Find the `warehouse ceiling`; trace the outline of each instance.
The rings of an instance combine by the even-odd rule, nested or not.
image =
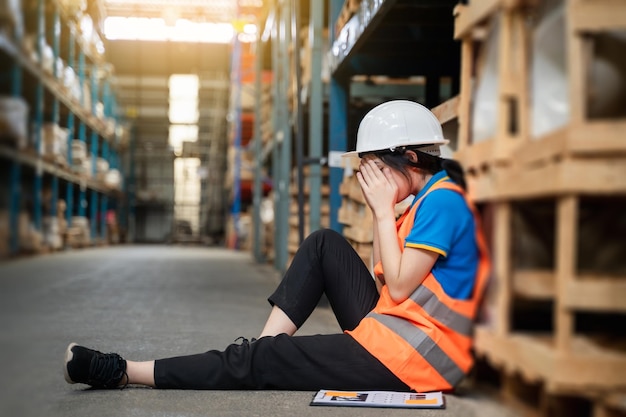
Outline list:
[[[213,23],[232,22],[243,9],[254,7],[258,8],[262,6],[262,0],[148,0],[104,0],[108,16],[140,17],[163,18],[167,21],[172,22],[179,18]]]

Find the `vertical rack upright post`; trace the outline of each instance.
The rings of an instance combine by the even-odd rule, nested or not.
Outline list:
[[[97,219],[98,213],[98,192],[92,189],[90,193],[91,199],[89,206],[90,210],[90,218],[91,238],[96,239],[99,237],[98,232],[98,223]],[[95,118],[97,111],[96,113],[99,92],[98,89],[98,66],[96,63],[92,63],[90,76],[91,84],[91,116]],[[96,177],[97,171],[99,136],[98,132],[92,129],[91,134],[91,171],[90,175],[94,178]]]
[[[21,195],[21,189],[20,185],[21,179],[21,164],[16,158],[11,162],[10,181],[10,207],[9,220],[10,234],[9,251],[11,255],[15,255],[19,250],[19,231],[18,218],[20,209]],[[14,98],[21,97],[22,91],[22,69],[20,64],[14,60],[11,73],[11,93]],[[14,35],[14,39],[17,44],[21,44],[23,35],[17,28],[23,26],[20,24],[15,26]],[[22,16],[17,17],[22,19]]]
[[[329,110],[329,149],[331,153],[338,152],[344,152],[347,148],[348,114],[347,109],[348,105],[349,85],[349,80],[342,77],[338,78],[335,74],[331,74],[330,83]],[[342,167],[330,166],[329,174],[331,191],[330,200],[330,225],[331,229],[341,232],[343,228],[342,224],[338,222],[338,213],[342,203],[341,196],[339,192],[340,185],[343,180],[344,171]],[[344,3],[342,0],[331,0],[329,10],[329,22],[335,22],[340,14]],[[334,39],[336,35],[334,26],[329,24],[330,30],[330,39]]]
[[[43,172],[41,163],[42,153],[42,132],[44,113],[44,87],[43,80],[39,79],[37,82],[35,102],[34,144],[37,157],[37,165],[35,171],[33,201],[33,218],[34,226],[37,231],[41,231],[42,227],[42,202]],[[37,7],[37,52],[40,64],[43,62],[44,53],[43,49],[46,42],[45,37],[45,29],[46,25],[45,6],[44,0],[38,0]]]
[[[67,117],[67,127],[68,131],[67,144],[67,162],[71,167],[73,156],[73,150],[72,146],[75,135],[75,116],[73,112],[69,110]],[[66,187],[66,219],[67,227],[72,227],[72,218],[74,211],[74,184],[70,181],[68,181]],[[75,68],[75,51],[76,47],[75,32],[74,26],[70,26],[68,33],[68,64],[71,68]]]
[[[58,66],[56,63],[60,56],[61,23],[59,5],[55,1],[53,12],[52,32],[53,40],[53,55],[55,64],[53,67],[53,76],[55,80],[58,80],[61,75],[58,71]],[[59,178],[57,175],[53,175],[51,188],[52,188],[49,217],[57,217],[57,207],[59,192]],[[52,108],[52,121],[55,125],[59,125],[60,115],[60,104],[56,95],[53,99]]]

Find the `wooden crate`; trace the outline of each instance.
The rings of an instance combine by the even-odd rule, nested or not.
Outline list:
[[[594,47],[599,36],[608,31],[626,31],[626,3],[619,0],[568,0],[563,3],[567,30],[563,35],[565,44],[570,116],[565,126],[534,138],[532,132],[529,68],[533,58],[530,47],[534,29],[528,22],[545,2],[531,0],[473,0],[455,9],[455,37],[462,42],[461,90],[458,100],[458,148],[455,156],[466,168],[470,195],[475,201],[491,206],[493,270],[492,292],[486,301],[486,321],[476,330],[476,354],[498,369],[504,382],[520,376],[523,383],[537,385],[541,394],[534,410],[541,415],[571,415],[554,413],[556,403],[574,398],[589,400],[591,413],[596,417],[614,415],[616,409],[624,413],[626,385],[626,344],[622,337],[626,321],[626,266],[612,270],[604,268],[606,256],[597,256],[602,251],[618,258],[626,253],[623,213],[626,209],[626,141],[623,136],[626,126],[625,110],[616,116],[599,118],[590,114],[588,98],[594,87],[588,83]],[[476,100],[473,89],[483,40],[496,21],[501,31],[497,40],[498,62],[497,122],[494,136],[476,143],[472,137],[471,112]],[[589,318],[597,327],[593,331],[580,324]],[[504,391],[517,384],[505,382]],[[438,111],[443,114],[450,110],[443,105]]]
[[[455,157],[468,169],[480,170],[484,167],[509,163],[522,137],[527,137],[528,101],[528,45],[529,35],[524,25],[527,15],[526,0],[487,0],[485,1],[473,1],[466,5],[458,5],[455,9],[455,39],[461,40],[461,89],[458,105],[458,121],[459,127],[457,151]],[[498,81],[495,104],[497,117],[493,134],[489,137],[478,142],[472,136],[472,124],[473,86],[487,49],[493,47],[498,57],[496,76]],[[499,36],[488,42],[486,35],[499,29]]]

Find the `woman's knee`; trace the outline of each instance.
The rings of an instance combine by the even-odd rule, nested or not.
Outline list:
[[[320,229],[313,232],[303,241],[302,245],[312,245],[318,248],[326,247],[324,246],[328,245],[337,245],[343,242],[347,242],[344,236],[337,232],[331,229],[325,228],[324,229]]]

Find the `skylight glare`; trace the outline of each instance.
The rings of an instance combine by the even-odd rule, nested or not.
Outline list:
[[[193,42],[214,43],[230,43],[234,35],[233,26],[229,23],[221,23],[195,22],[185,19],[177,19],[174,25],[167,25],[163,18],[124,17],[109,16],[105,21],[104,30],[108,40],[135,40],[158,41]]]

